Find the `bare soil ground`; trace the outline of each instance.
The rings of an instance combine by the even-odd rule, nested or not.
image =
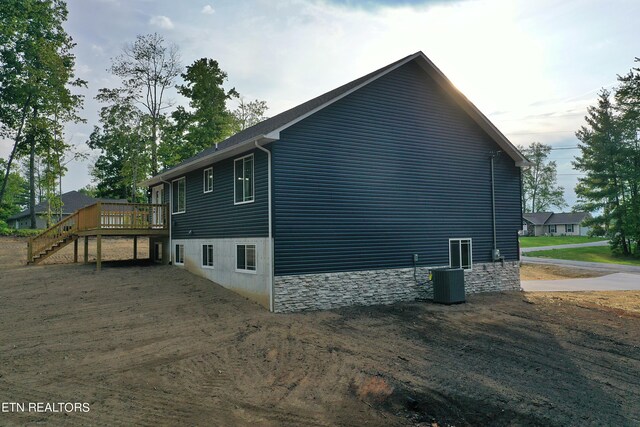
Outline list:
[[[0,425],[50,424],[81,425],[433,425],[638,425],[640,421],[640,318],[632,311],[553,298],[536,294],[508,293],[471,296],[465,305],[444,306],[421,302],[284,315],[275,315],[219,286],[176,267],[113,262],[97,274],[93,265],[14,266],[0,270],[0,402],[89,402],[90,413],[0,413]],[[0,240],[0,263],[15,256],[16,249],[4,239]]]

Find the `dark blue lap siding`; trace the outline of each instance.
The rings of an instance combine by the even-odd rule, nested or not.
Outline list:
[[[492,243],[491,210],[490,152],[499,148],[454,102],[449,96],[414,63],[409,63],[282,132],[280,141],[273,144],[274,180],[275,271],[277,275],[410,267],[413,253],[419,254],[421,265],[448,265],[448,238],[472,237],[474,263],[491,261]],[[520,173],[513,160],[504,154],[495,162],[498,247],[507,260],[517,260],[517,231],[520,226]]]
[[[267,157],[265,152],[254,150],[186,174],[186,213],[173,215],[172,235],[173,239],[252,237],[268,237],[268,202]],[[254,156],[255,202],[246,204],[234,205],[234,160],[253,152]],[[203,170],[211,166],[214,168],[214,191],[210,193],[203,193]]]

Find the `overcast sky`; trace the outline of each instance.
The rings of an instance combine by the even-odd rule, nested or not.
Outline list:
[[[97,120],[98,105],[93,99],[99,88],[116,86],[118,82],[106,71],[112,58],[138,34],[157,32],[180,48],[184,66],[203,56],[216,59],[229,76],[228,87],[235,87],[245,98],[267,100],[271,116],[416,51],[422,50],[480,110],[484,112],[513,143],[527,145],[533,141],[541,141],[557,147],[576,147],[575,132],[583,122],[587,106],[593,104],[597,90],[615,85],[616,75],[627,72],[640,52],[638,42],[640,38],[640,2],[636,0],[558,0],[398,1],[231,0],[207,1],[185,0],[68,0],[69,18],[66,28],[76,43],[77,75],[89,82],[83,115],[88,124],[67,126],[67,138],[82,148]],[[553,156],[559,164],[560,183],[565,187],[567,200],[571,206],[575,201],[573,190],[576,178],[569,162],[577,150],[555,150]],[[64,192],[90,184],[89,166],[92,162],[70,164],[70,171],[63,181]],[[7,157],[8,144],[2,144],[0,156]]]

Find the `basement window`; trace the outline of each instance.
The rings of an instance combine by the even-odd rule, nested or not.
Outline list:
[[[254,244],[249,245],[245,244],[236,244],[236,271],[241,272],[252,273],[256,273],[256,245]]]
[[[175,255],[174,253],[175,259],[175,264],[178,265],[184,265],[184,245],[182,244],[176,244],[175,247]]]
[[[449,239],[449,262],[451,268],[460,268],[468,270],[471,270],[472,266],[472,238],[464,238],[462,239]]]
[[[214,267],[213,256],[214,252],[213,247],[213,245],[209,244],[205,244],[203,245],[202,246],[202,266],[206,268],[212,268]]]

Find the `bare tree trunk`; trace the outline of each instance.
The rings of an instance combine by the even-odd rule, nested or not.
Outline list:
[[[15,156],[16,151],[19,144],[23,129],[26,121],[26,117],[31,97],[29,96],[23,107],[21,121],[16,136],[13,148],[8,159],[7,166],[4,179],[2,183],[2,187],[0,189],[0,204],[1,206],[4,197],[8,180],[10,173],[13,160]]]
[[[35,137],[33,134],[29,136],[29,145],[30,149],[29,160],[29,175],[30,197],[29,207],[30,219],[30,229],[37,229],[35,206],[36,202],[35,167]]]
[[[30,229],[36,229],[37,227],[35,207],[36,203],[36,193],[35,170],[35,133],[37,130],[37,126],[36,129],[32,129],[28,134],[27,139],[29,146],[29,176],[30,198],[29,206],[30,220]],[[34,123],[37,116],[37,107],[34,107],[33,112]]]

